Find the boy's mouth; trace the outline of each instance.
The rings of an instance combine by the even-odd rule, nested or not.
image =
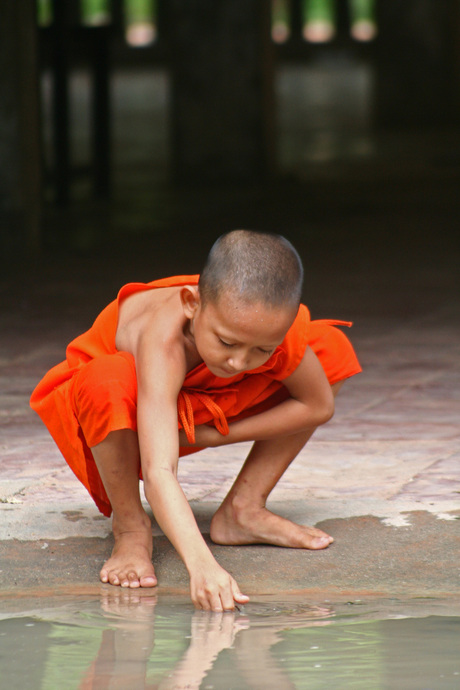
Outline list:
[[[213,369],[217,376],[225,377],[229,377],[237,375],[238,372],[231,370],[229,370],[223,367],[217,367]]]

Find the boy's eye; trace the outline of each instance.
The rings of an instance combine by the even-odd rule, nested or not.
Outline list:
[[[234,343],[229,343],[219,337],[218,339],[219,339],[220,344],[227,348],[231,348],[236,346],[235,345]],[[262,348],[256,348],[265,355],[269,356],[273,353],[274,349],[268,350],[266,350]]]
[[[220,338],[219,339],[220,343],[224,346],[229,348],[233,347],[233,344],[226,342]]]

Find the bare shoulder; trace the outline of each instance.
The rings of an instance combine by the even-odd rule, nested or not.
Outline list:
[[[307,347],[301,361],[294,372],[282,382],[288,389],[292,397],[300,399],[304,396],[308,396],[309,392],[314,388],[323,388],[328,391],[330,388],[327,378],[321,365],[317,357],[311,348]]]
[[[116,336],[116,346],[118,350],[127,351],[135,356],[141,342],[145,342],[154,339],[158,345],[163,342],[171,343],[176,339],[181,339],[184,317],[180,299],[180,288],[172,287],[148,290],[133,294],[120,305]]]

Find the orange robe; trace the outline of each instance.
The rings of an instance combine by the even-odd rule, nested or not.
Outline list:
[[[67,347],[65,360],[51,369],[38,384],[31,397],[30,405],[41,417],[70,467],[92,496],[100,511],[108,517],[111,513],[111,507],[90,449],[101,442],[111,431],[128,428],[137,431],[137,383],[134,357],[129,353],[117,351],[115,344],[119,305],[127,297],[137,292],[165,287],[197,284],[199,275],[173,277],[146,283],[131,283],[121,288],[117,298],[101,312],[90,329],[72,341]],[[230,378],[220,378],[213,375],[203,363],[188,372],[178,399],[178,427],[184,429],[190,442],[194,437],[194,426],[212,422],[222,434],[228,433],[228,423],[257,413],[274,406],[289,396],[281,381],[294,372],[302,359],[307,346],[311,347],[319,359],[331,384],[362,371],[353,349],[346,336],[332,325],[352,325],[346,322],[328,321],[311,321],[307,307],[301,304],[297,317],[283,341],[263,366]],[[180,456],[195,452],[200,448],[180,447]]]

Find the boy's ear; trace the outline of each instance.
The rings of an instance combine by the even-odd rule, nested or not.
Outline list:
[[[201,302],[200,297],[199,290],[198,286],[186,286],[181,289],[180,293],[181,301],[184,311],[185,316],[190,319],[194,317],[199,306]]]

